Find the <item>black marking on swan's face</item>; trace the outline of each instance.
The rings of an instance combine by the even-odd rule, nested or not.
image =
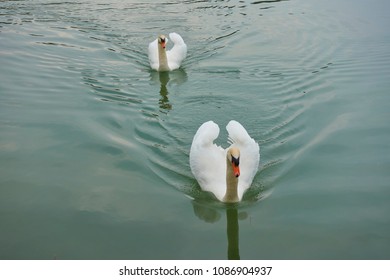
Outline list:
[[[235,158],[233,155],[232,158],[232,163],[236,165],[234,166],[239,166],[239,159],[241,158],[237,157],[239,158]]]

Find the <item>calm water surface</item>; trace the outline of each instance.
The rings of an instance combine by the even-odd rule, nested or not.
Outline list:
[[[390,59],[389,2],[384,0],[368,1],[238,1],[170,1],[155,3],[143,0],[125,1],[21,1],[0,1],[0,259],[385,259],[390,259]],[[252,187],[239,205],[227,206],[201,192],[189,169],[189,151],[193,135],[203,122],[213,120],[222,127],[218,144],[226,145],[224,128],[231,118],[240,121],[261,147],[261,165]],[[173,31],[182,35],[188,46],[188,56],[181,70],[160,74],[149,69],[146,46],[159,34]]]

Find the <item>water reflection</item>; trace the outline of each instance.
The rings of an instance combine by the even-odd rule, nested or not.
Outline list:
[[[238,260],[240,259],[239,248],[239,231],[238,214],[238,210],[235,208],[227,208],[226,211],[227,228],[228,250],[228,259],[231,260]]]
[[[169,72],[161,72],[159,73],[160,85],[161,83],[160,90],[160,95],[161,97],[159,101],[159,107],[162,109],[168,110],[172,109],[172,105],[169,103],[168,94],[167,85],[169,81]]]
[[[187,74],[183,69],[179,69],[171,72],[162,72],[152,71],[150,75],[150,80],[155,83],[159,83],[160,84],[160,88],[159,93],[160,94],[159,105],[160,109],[165,110],[163,111],[168,111],[172,109],[172,105],[169,101],[168,95],[169,93],[168,89],[169,85],[174,84],[178,85],[182,84],[187,81]]]
[[[226,223],[227,245],[227,260],[240,260],[239,245],[239,220],[245,220],[249,215],[245,212],[239,212],[236,205],[228,205],[225,207]],[[208,223],[214,223],[220,220],[221,216],[220,211],[223,209],[216,209],[216,208],[196,200],[192,200],[193,209],[195,214],[199,219],[204,221]]]

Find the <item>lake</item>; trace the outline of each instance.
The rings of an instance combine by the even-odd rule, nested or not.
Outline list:
[[[152,2],[144,0],[54,1],[20,1],[0,1],[0,259],[339,259],[390,259],[390,15],[390,2],[385,0],[363,1],[310,1],[200,0]],[[209,194],[202,191],[190,171],[189,152],[194,134],[203,121],[213,120],[222,128],[217,144],[227,147],[225,126],[232,119],[239,121],[259,144],[261,156],[259,171],[242,202],[232,205],[221,204]],[[149,65],[147,46],[158,34],[180,33],[188,47],[188,55],[180,70],[163,73],[152,71]]]

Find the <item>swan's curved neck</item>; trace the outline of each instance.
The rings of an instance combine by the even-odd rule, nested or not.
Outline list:
[[[238,192],[237,187],[238,189],[238,177],[235,176],[232,168],[231,163],[227,158],[227,162],[226,181],[226,192],[224,198],[223,197],[224,202],[232,203],[237,202],[239,201]]]
[[[170,70],[168,65],[167,56],[165,48],[164,48],[159,44],[158,45],[159,64],[159,71],[168,71]]]

